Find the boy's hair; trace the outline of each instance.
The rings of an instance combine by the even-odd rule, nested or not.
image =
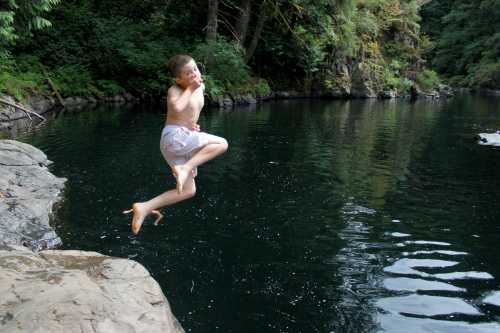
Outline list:
[[[168,62],[168,67],[170,72],[173,77],[177,77],[181,69],[188,63],[193,59],[190,55],[184,54],[180,54],[173,56]]]

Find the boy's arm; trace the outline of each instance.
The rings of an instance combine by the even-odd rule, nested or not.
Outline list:
[[[179,86],[174,86],[170,87],[168,92],[167,99],[167,103],[169,110],[173,110],[175,112],[182,112],[186,108],[193,93],[203,84],[200,77],[200,79],[194,80],[192,82],[189,86],[182,90]]]
[[[182,89],[176,86],[173,86],[168,89],[167,100],[168,110],[171,110],[175,112],[180,112],[184,110],[188,104],[192,93],[191,89],[187,88],[186,89]]]

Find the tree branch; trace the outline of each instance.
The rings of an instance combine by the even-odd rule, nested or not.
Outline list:
[[[29,119],[32,120],[31,115],[32,114],[41,119],[44,121],[46,120],[44,117],[37,113],[33,111],[29,110],[14,103],[12,103],[3,99],[0,99],[0,103],[16,108],[26,113],[27,114]]]

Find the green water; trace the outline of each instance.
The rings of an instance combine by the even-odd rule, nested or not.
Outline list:
[[[54,224],[66,248],[95,251],[115,256],[132,258],[145,266],[161,286],[182,326],[189,332],[437,332],[500,332],[500,149],[477,145],[474,134],[500,129],[500,100],[466,96],[444,101],[320,101],[284,101],[226,111],[205,109],[200,120],[202,130],[225,137],[231,146],[226,154],[200,168],[195,199],[164,209],[165,223],[155,227],[149,219],[138,236],[130,234],[130,218],[119,213],[136,200],[146,200],[174,186],[174,181],[159,151],[159,138],[164,118],[161,108],[136,109],[104,108],[93,111],[61,115],[36,131],[19,138],[42,149],[54,163],[52,173],[68,178],[66,198]]]

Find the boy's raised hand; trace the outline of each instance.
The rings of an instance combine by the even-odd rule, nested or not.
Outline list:
[[[189,89],[194,92],[197,89],[203,84],[203,81],[201,77],[194,76],[189,86]]]

